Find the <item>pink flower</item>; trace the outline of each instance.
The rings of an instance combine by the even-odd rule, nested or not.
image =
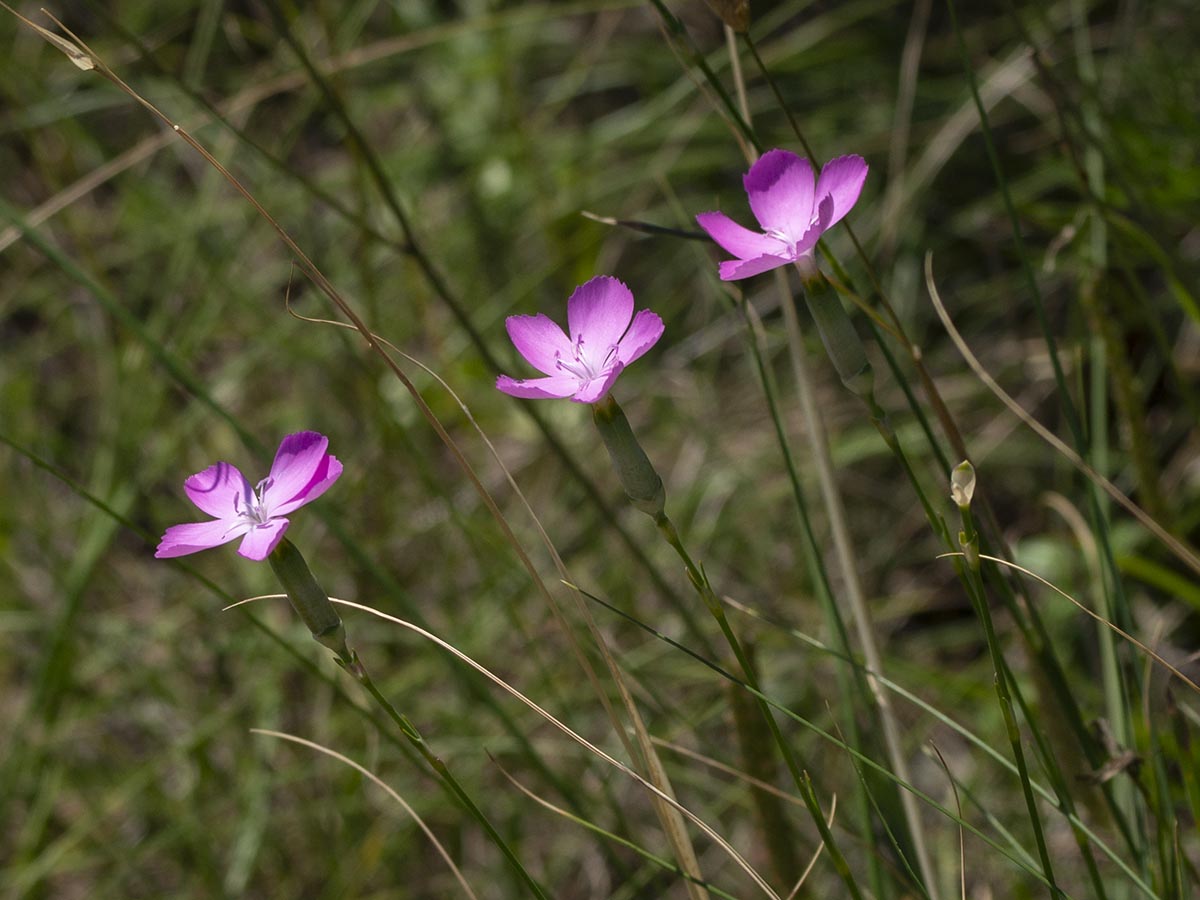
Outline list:
[[[626,285],[613,277],[598,276],[578,287],[568,300],[567,315],[570,333],[569,338],[555,322],[543,314],[510,316],[506,321],[506,328],[515,347],[528,362],[548,377],[525,380],[500,375],[495,386],[502,392],[522,398],[571,398],[580,403],[594,403],[605,396],[624,367],[646,353],[661,337],[664,327],[659,315],[644,309],[634,315],[634,297]]]
[[[759,158],[743,178],[751,208],[763,231],[759,233],[742,227],[720,212],[705,212],[696,217],[698,224],[723,248],[738,258],[720,263],[720,278],[727,281],[744,279],[812,255],[820,236],[848,213],[858,199],[868,171],[865,161],[858,155],[840,156],[826,163],[815,182],[812,167],[808,161],[786,150],[773,149]]]
[[[187,479],[183,488],[192,502],[204,512],[217,518],[210,521],[177,525],[167,529],[155,553],[158,558],[177,557],[224,544],[245,535],[238,551],[243,557],[260,561],[266,559],[282,538],[289,524],[288,514],[317,498],[338,479],[343,470],[341,463],[327,452],[328,439],[321,434],[305,431],[286,436],[280,445],[268,476],[253,489],[239,470],[231,464],[219,462]]]

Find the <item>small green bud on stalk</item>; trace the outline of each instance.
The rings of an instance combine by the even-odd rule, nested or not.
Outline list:
[[[343,664],[351,665],[354,659],[347,645],[344,626],[328,596],[316,581],[299,550],[289,540],[283,539],[268,556],[268,561],[288,596],[293,607],[317,641],[332,650]]]
[[[951,497],[960,510],[963,529],[959,532],[959,543],[968,564],[972,570],[978,570],[980,565],[979,542],[970,510],[971,503],[976,485],[976,473],[970,461],[964,461],[953,469],[950,476],[951,488]]]
[[[609,394],[592,405],[593,419],[627,495],[634,506],[656,520],[663,515],[665,504],[665,493],[662,481],[635,436],[622,409]]]
[[[951,496],[953,500],[960,509],[969,508],[973,497],[976,483],[976,476],[972,464],[968,461],[964,461],[954,468],[951,473]]]

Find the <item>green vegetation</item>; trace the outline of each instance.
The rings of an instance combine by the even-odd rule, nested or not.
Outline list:
[[[0,720],[0,898],[445,897],[466,893],[415,815],[479,897],[786,897],[824,842],[799,897],[1024,897],[1185,900],[1200,890],[1200,169],[1200,28],[1189,3],[754,2],[748,37],[738,37],[700,0],[88,2],[52,10],[86,47],[67,54],[7,11],[0,16]],[[280,589],[269,568],[224,548],[169,561],[152,558],[165,527],[197,518],[181,482],[218,459],[264,473],[281,436],[307,428],[326,434],[346,473],[287,532],[329,594],[409,622],[416,630],[350,607],[338,610],[371,679],[356,683],[280,598],[223,608]],[[505,316],[543,312],[561,323],[575,285],[611,273],[666,322],[665,337],[621,377],[613,392],[665,487],[669,519],[631,506],[585,405],[513,399],[494,390],[496,374],[532,375],[505,335]],[[755,154],[777,146],[823,160],[857,152],[872,166],[861,200],[821,244],[822,281],[805,286],[792,268],[726,283],[694,215],[713,209],[750,223],[741,177]],[[667,778],[684,814],[645,787]],[[264,730],[313,741],[356,767]],[[19,11],[75,44],[28,4]],[[575,731],[577,741],[504,685]]]

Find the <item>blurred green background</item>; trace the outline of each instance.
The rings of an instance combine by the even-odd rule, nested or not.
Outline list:
[[[321,430],[347,470],[335,488],[294,520],[289,533],[329,592],[426,625],[613,753],[621,748],[516,554],[405,391],[352,332],[288,316],[339,318],[266,223],[203,159],[110,82],[79,68],[8,14],[0,16],[0,701],[0,892],[7,897],[443,897],[457,890],[410,818],[356,773],[308,750],[249,733],[267,727],[315,739],[363,763],[402,794],[447,844],[482,897],[518,896],[521,890],[482,833],[346,700],[366,704],[281,602],[221,613],[230,601],[276,590],[269,571],[223,548],[173,564],[151,558],[164,527],[198,517],[182,493],[183,478],[222,458],[258,480],[285,432]],[[493,390],[495,374],[530,375],[503,333],[504,316],[542,311],[562,323],[570,290],[595,274],[614,273],[667,322],[662,343],[621,377],[615,392],[665,479],[672,513],[718,589],[766,618],[738,617],[774,697],[826,727],[837,703],[830,659],[788,631],[828,638],[807,581],[796,508],[747,340],[739,290],[753,308],[819,538],[827,534],[790,377],[779,298],[769,277],[722,286],[709,243],[598,223],[581,212],[693,231],[692,215],[717,207],[748,225],[737,134],[649,2],[124,1],[63,3],[53,11],[133,88],[187,129],[249,189],[381,336],[434,369],[459,395],[496,446],[580,586],[704,654],[720,643],[670,552],[623,499],[583,406],[520,403]],[[1196,303],[1200,209],[1200,34],[1190,2],[958,4],[962,36],[1069,388],[1085,415],[1095,465],[1176,536],[1200,538],[1200,316]],[[950,314],[986,367],[1033,416],[1068,438],[1045,344],[945,4],[858,1],[753,3],[754,41],[818,158],[859,152],[872,170],[850,223],[964,436],[1015,557],[1095,609],[1102,578],[1120,577],[1139,637],[1195,677],[1200,584],[1125,514],[1112,513],[1113,569],[1097,564],[1084,478],[1001,406],[964,364],[935,317],[923,280],[927,251]],[[358,613],[346,616],[351,636],[388,695],[415,721],[555,897],[685,897],[678,879],[523,798],[488,755],[537,793],[661,854],[667,852],[645,794],[419,637]],[[809,359],[889,677],[1005,748],[987,653],[967,599],[902,471],[811,335]],[[654,735],[737,768],[725,688],[708,669],[597,605]],[[899,703],[919,786],[953,808],[948,777],[924,747],[933,739],[959,782],[967,818],[987,829],[1006,822],[1031,849],[1016,781],[917,706]],[[935,429],[936,452],[904,399],[921,391],[905,348],[889,341],[900,379],[870,338],[880,397],[936,510],[956,529],[944,465],[959,461]],[[728,773],[665,749],[679,796],[762,868],[768,866],[748,790]],[[500,504],[553,591],[558,577],[502,471],[453,398],[427,373],[403,365]],[[1036,588],[1026,601],[1039,607],[1087,719],[1105,717],[1096,626],[1060,597]],[[1196,756],[1196,698],[1150,673],[1138,722],[1178,736],[1167,774],[1184,780]],[[971,837],[966,880],[971,896],[1029,896],[1041,889],[1007,859]],[[723,86],[735,89],[722,22],[699,0],[668,4]],[[825,799],[836,792],[847,821],[859,778],[844,752],[794,727]],[[749,109],[764,146],[802,151],[766,80],[741,49]],[[1047,833],[1072,896],[1091,896],[1068,827],[1048,815]],[[945,883],[957,888],[958,827],[930,811],[929,833]],[[736,896],[751,896],[750,882],[707,842],[697,841],[705,874]],[[827,240],[869,307],[879,299],[843,228]],[[1013,669],[1036,699],[1041,684],[1020,642],[1002,625]],[[1184,869],[1197,865],[1196,823],[1186,808],[1177,820]],[[812,875],[813,896],[840,896],[825,862]],[[796,815],[797,849],[807,859],[817,835]],[[861,867],[865,844],[847,828],[842,849]]]

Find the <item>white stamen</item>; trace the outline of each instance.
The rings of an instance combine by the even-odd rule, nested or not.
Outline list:
[[[591,360],[585,349],[582,335],[575,341],[573,359],[564,361],[560,352],[555,353],[557,367],[577,378],[582,382],[589,381],[602,376],[609,367],[617,351],[617,346],[613,345],[609,348],[603,359],[598,365]]]
[[[779,229],[765,229],[764,234],[775,239],[780,241],[785,244],[788,255],[793,257],[797,256],[797,246],[800,238],[793,239],[790,235]],[[807,227],[810,228],[818,223],[820,219],[819,204],[814,203],[813,210]]]
[[[269,476],[258,483],[249,499],[249,508],[239,509],[239,498],[235,498],[235,510],[239,515],[241,521],[255,525],[264,525],[270,521],[270,513],[264,501],[265,493],[273,481]]]

